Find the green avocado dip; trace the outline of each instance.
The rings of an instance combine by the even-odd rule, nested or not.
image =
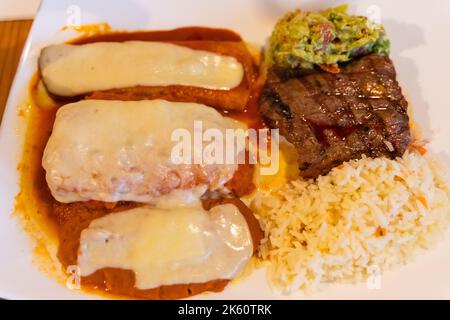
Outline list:
[[[267,56],[269,65],[274,65],[287,68],[311,69],[316,65],[329,72],[339,72],[338,63],[348,61],[355,57],[373,52],[383,55],[389,55],[390,42],[386,37],[383,25],[373,23],[366,17],[347,14],[348,5],[342,5],[337,7],[318,12],[307,12],[299,10],[289,13],[278,21],[269,40],[269,47]]]

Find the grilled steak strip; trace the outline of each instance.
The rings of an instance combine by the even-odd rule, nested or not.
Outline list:
[[[334,167],[345,161],[361,158],[363,154],[373,157],[385,156],[394,158],[404,153],[410,141],[409,120],[407,113],[407,103],[396,80],[396,72],[390,59],[376,54],[370,54],[343,65],[339,74],[333,74],[318,70],[304,74],[287,70],[273,68],[269,70],[268,76],[260,101],[260,111],[272,128],[279,128],[282,135],[297,148],[300,173],[304,178],[314,178],[327,173]]]

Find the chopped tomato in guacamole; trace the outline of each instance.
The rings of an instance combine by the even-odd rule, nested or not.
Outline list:
[[[347,5],[342,5],[337,7],[318,12],[310,12],[298,10],[287,14],[277,23],[270,38],[268,54],[269,63],[282,67],[310,69],[317,65],[330,72],[338,70],[338,63],[348,61],[357,56],[372,52],[384,55],[389,54],[390,43],[385,34],[383,26],[372,22],[366,17],[347,14]]]

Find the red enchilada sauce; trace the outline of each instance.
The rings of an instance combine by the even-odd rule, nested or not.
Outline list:
[[[46,218],[56,234],[59,241],[58,257],[64,268],[76,264],[81,231],[89,226],[91,221],[107,214],[140,206],[141,204],[132,202],[104,203],[95,201],[79,202],[67,204],[59,203],[52,197],[45,179],[45,172],[41,165],[43,151],[50,136],[57,109],[64,103],[56,101],[52,107],[39,106],[38,90],[42,90],[38,85],[41,80],[37,74],[30,87],[31,105],[22,161],[19,167],[21,174],[21,192],[17,199],[19,207],[21,201],[35,213]],[[123,297],[149,299],[170,299],[183,298],[206,291],[221,292],[229,281],[220,279],[198,284],[184,284],[167,286],[146,290],[139,290],[134,287],[135,280],[134,273],[130,270],[111,268],[104,268],[87,277],[82,277],[81,282],[82,288],[99,293],[101,292]],[[224,44],[214,47],[212,41],[223,41],[243,45],[240,36],[230,30],[193,27],[164,31],[115,32],[76,39],[70,43],[80,44],[104,41],[116,41],[139,40],[151,41],[190,42],[188,46],[220,53],[225,48]],[[259,90],[255,85],[257,76],[255,63],[246,61],[246,77],[243,82],[248,88],[247,93],[236,91],[236,97],[241,98],[238,94],[247,94],[245,109],[238,111],[220,111],[225,115],[238,119],[247,123],[250,128],[262,128],[264,124],[257,111],[256,102]],[[178,98],[172,94],[178,90],[147,94],[151,91],[132,88],[92,93],[86,98],[127,100],[163,98],[168,100]],[[226,184],[236,197],[250,193],[255,188],[252,181],[253,173],[253,166],[248,164],[240,165],[233,178]],[[206,200],[203,207],[208,208],[223,203],[234,203],[246,219],[253,238],[255,250],[262,237],[262,232],[256,219],[248,208],[237,197],[224,200]],[[227,93],[222,91],[221,95],[207,94],[209,101],[222,100]],[[214,107],[220,107],[219,103]]]

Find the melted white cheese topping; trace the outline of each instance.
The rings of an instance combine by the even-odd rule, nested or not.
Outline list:
[[[142,207],[108,215],[92,221],[88,228],[81,232],[78,262],[82,276],[87,276],[98,270],[106,267],[119,268],[134,271],[136,276],[135,286],[139,289],[151,289],[162,285],[200,283],[218,279],[231,279],[240,273],[252,255],[253,247],[250,230],[244,218],[235,205],[226,204],[214,207],[208,212],[202,209],[200,205],[173,209],[159,209],[151,207]]]
[[[179,142],[171,140],[173,132],[181,129],[194,139],[194,120],[202,120],[203,131],[210,128],[224,133],[228,129],[242,127],[239,123],[223,116],[213,108],[193,103],[178,103],[161,100],[123,101],[84,100],[79,102],[65,105],[58,110],[52,133],[45,149],[42,163],[50,190],[57,201],[66,203],[70,202],[92,200],[111,202],[123,200],[157,204],[160,197],[171,197],[174,203],[179,198],[195,200],[207,190],[221,189],[225,183],[233,177],[237,164],[195,163],[194,155],[202,152],[188,143],[187,148],[192,146],[190,164],[173,162],[172,151]],[[210,142],[200,141],[200,146],[207,147]],[[237,144],[232,146],[236,153],[241,152]],[[178,190],[177,194],[171,195],[174,190]]]
[[[241,83],[244,73],[243,67],[234,57],[221,55],[206,51],[193,49],[168,43],[137,41],[128,41],[124,42],[102,42],[80,45],[63,44],[50,46],[43,49],[40,60],[40,67],[44,82],[49,90],[54,94],[62,96],[74,96],[94,91],[137,86],[155,86],[182,85],[225,90],[236,87]]]

